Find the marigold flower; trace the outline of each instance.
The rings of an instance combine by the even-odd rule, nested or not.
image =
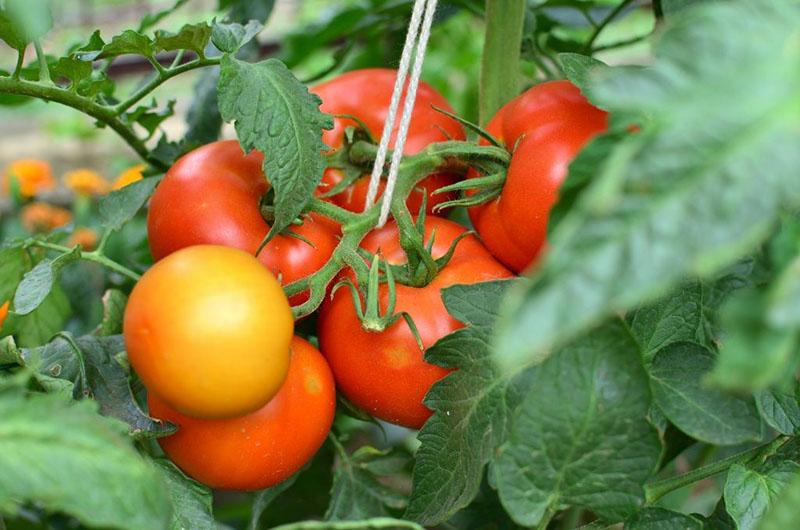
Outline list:
[[[67,172],[64,177],[64,182],[67,187],[76,193],[84,195],[100,195],[109,191],[109,184],[100,174],[93,170],[83,168]]]
[[[74,230],[68,241],[68,246],[80,245],[83,250],[91,251],[96,248],[98,241],[98,236],[95,230],[87,227],[79,227]]]
[[[142,173],[145,168],[145,164],[140,164],[129,168],[122,172],[113,183],[112,190],[116,190],[143,179],[143,175]]]
[[[0,328],[2,328],[4,322],[7,316],[10,303],[11,302],[7,301],[1,305],[0,308]]]
[[[23,207],[21,214],[21,221],[26,230],[30,232],[47,232],[67,224],[71,221],[72,216],[69,210],[41,202],[35,202]]]
[[[32,197],[44,190],[53,189],[56,184],[52,174],[51,166],[45,161],[34,159],[21,159],[11,163],[6,169],[3,180],[3,189],[6,194],[10,192],[12,179],[17,181],[22,196],[27,198]]]

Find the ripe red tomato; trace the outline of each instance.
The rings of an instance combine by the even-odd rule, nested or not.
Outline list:
[[[173,409],[154,394],[148,394],[149,411],[153,417],[173,423],[180,428],[174,435],[159,439],[159,443],[169,458],[191,477],[213,488],[236,490],[256,490],[270,487],[286,479],[303,467],[314,455],[324,442],[332,424],[336,402],[334,382],[330,369],[322,356],[312,345],[295,336],[291,343],[291,355],[288,375],[276,396],[258,411],[242,417],[218,420],[205,420],[188,417]]]
[[[348,114],[359,118],[367,127],[375,138],[379,140],[383,130],[396,78],[396,70],[375,68],[348,72],[310,89],[322,98],[321,111],[332,114]],[[456,121],[434,110],[434,106],[453,112],[450,106],[441,94],[424,82],[420,82],[404,151],[405,155],[417,153],[430,144],[450,139],[461,140],[465,138],[463,127]],[[331,202],[351,211],[359,212],[363,210],[369,183],[369,175],[365,175],[345,191],[329,198]],[[455,181],[455,176],[445,173],[432,174],[418,184],[427,196],[427,211],[431,212],[435,205],[450,199],[447,194],[429,195],[433,191]],[[346,127],[358,125],[354,120],[336,117],[334,128],[323,133],[323,141],[334,149],[342,146]],[[320,188],[322,192],[332,188],[344,178],[341,171],[330,168],[325,172]],[[421,206],[423,196],[421,192],[413,192],[407,203],[412,213],[417,213]],[[379,197],[383,190],[384,184],[380,184]],[[394,135],[389,146],[394,145]],[[396,127],[400,124],[398,115]]]
[[[184,247],[201,244],[215,244],[238,248],[254,255],[270,227],[260,213],[260,200],[269,188],[262,169],[263,154],[254,151],[245,156],[236,140],[213,142],[186,154],[171,167],[153,195],[148,216],[148,239],[153,257],[158,260]],[[328,224],[311,215],[300,226],[292,226],[291,230],[309,241],[311,245],[295,237],[277,234],[258,255],[259,261],[275,274],[284,285],[316,272],[328,261],[337,243],[336,236]],[[307,293],[302,293],[289,300],[295,306],[307,298]]]
[[[363,329],[355,310],[351,293],[342,287],[323,304],[318,326],[321,350],[331,365],[339,390],[358,407],[381,419],[407,427],[420,428],[432,412],[421,403],[430,386],[448,373],[447,369],[426,363],[412,331],[402,318],[382,332],[369,332]],[[511,273],[493,258],[475,237],[470,235],[460,241],[452,258],[432,282],[422,288],[396,284],[397,312],[407,311],[418,329],[425,349],[442,337],[463,326],[449,314],[441,298],[441,289],[456,284],[467,284],[509,277]],[[407,260],[399,244],[397,224],[391,223],[368,234],[360,246],[372,253],[380,252],[382,257],[391,263],[398,264]],[[460,224],[430,215],[425,222],[426,243],[434,238],[432,253],[435,258],[443,256],[455,239],[466,231]],[[388,303],[388,287],[384,282],[380,287],[380,307],[385,310]]]
[[[237,249],[222,246],[200,245],[183,249],[158,262],[145,273],[133,289],[125,310],[123,332],[129,361],[148,389],[182,413],[205,418],[232,417],[258,410],[280,390],[288,369],[290,343],[295,323],[288,302],[278,282],[253,256]]]
[[[557,200],[559,187],[567,176],[569,164],[584,145],[596,135],[607,129],[607,113],[591,105],[576,86],[565,80],[542,83],[533,87],[504,106],[487,125],[487,130],[510,149],[514,149],[505,184],[501,194],[495,200],[469,209],[470,218],[485,244],[495,257],[514,271],[521,272],[533,263],[545,243],[549,212]]]

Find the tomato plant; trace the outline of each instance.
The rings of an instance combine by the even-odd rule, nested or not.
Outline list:
[[[321,350],[330,363],[340,391],[357,406],[378,418],[412,428],[420,428],[432,413],[423,403],[423,399],[432,385],[448,373],[447,369],[424,362],[424,351],[442,337],[461,327],[461,323],[449,315],[441,299],[441,290],[455,284],[468,284],[510,277],[510,273],[492,258],[473,235],[459,240],[466,231],[460,224],[437,217],[428,217],[425,221],[425,243],[430,245],[430,252],[434,259],[443,258],[454,244],[454,253],[431,282],[423,286],[395,285],[396,312],[407,312],[414,324],[413,330],[405,320],[400,319],[378,333],[363,329],[354,301],[346,289],[340,289],[322,306],[319,323],[319,334]],[[367,235],[360,246],[369,253],[377,253],[390,264],[402,264],[406,258],[399,241],[399,231],[396,224],[390,224]],[[384,313],[389,306],[390,290],[389,284],[381,284],[379,292],[379,307]]]
[[[287,374],[289,343],[293,330],[293,323],[287,300],[274,277],[250,255],[237,249],[208,245],[197,245],[175,252],[149,269],[132,291],[125,312],[123,329],[128,358],[150,392],[183,413],[202,418],[214,418],[238,416],[259,409],[277,393]]]
[[[354,0],[284,6],[271,0],[140,2],[117,0],[84,4],[78,17],[50,0],[0,0],[0,201],[0,528],[240,529],[323,530],[529,528],[540,530],[783,530],[799,528],[800,338],[800,108],[800,8],[795,0],[484,0]],[[366,206],[369,187],[384,198]]]
[[[325,440],[333,420],[335,408],[335,390],[331,371],[319,352],[310,343],[296,337],[292,341],[288,372],[278,392],[266,405],[247,415],[226,419],[199,419],[182,414],[163,401],[157,394],[148,394],[149,408],[154,417],[173,423],[179,427],[178,433],[158,440],[162,448],[177,465],[190,476],[212,487],[237,490],[256,490],[270,487],[289,478],[310,460]]]

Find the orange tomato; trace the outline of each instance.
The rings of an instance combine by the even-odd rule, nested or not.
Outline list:
[[[46,190],[53,189],[56,185],[50,165],[45,161],[33,159],[22,159],[13,162],[7,167],[4,182],[4,190],[7,194],[11,187],[11,179],[16,180],[20,190],[20,194],[24,197],[32,197],[41,191]]]
[[[11,302],[7,301],[0,305],[0,329],[1,329],[7,316],[9,308],[10,303]]]
[[[21,221],[24,228],[30,232],[47,232],[65,225],[69,223],[72,219],[72,214],[68,210],[45,203],[41,202],[33,202],[23,207],[21,214]]]
[[[289,350],[294,324],[288,301],[275,277],[252,256],[240,250],[222,246],[202,245],[182,249],[161,260],[145,273],[133,289],[124,315],[123,332],[130,362],[150,392],[157,395],[172,407],[185,414],[201,418],[221,418],[238,416],[259,409],[277,393],[286,375],[289,362]]]
[[[335,410],[335,389],[332,374],[322,355],[311,344],[295,336],[291,344],[291,358],[288,374],[280,390],[273,399],[257,412],[238,418],[215,420],[196,419],[183,415],[170,407],[154,394],[148,396],[150,412],[153,417],[168,421],[178,426],[179,430],[173,435],[158,440],[167,455],[189,476],[214,488],[238,490],[253,490],[267,488],[285,480],[305,465],[323,444],[332,424]]]

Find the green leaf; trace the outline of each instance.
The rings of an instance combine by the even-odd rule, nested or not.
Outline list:
[[[0,395],[0,468],[0,512],[14,514],[21,504],[34,503],[51,512],[62,512],[72,515],[88,526],[139,530],[145,528],[165,528],[170,518],[171,507],[164,485],[155,469],[136,452],[125,435],[122,424],[98,416],[91,402],[71,402],[52,395],[35,395],[27,399],[6,393]]]
[[[91,397],[100,404],[100,414],[117,418],[130,426],[130,434],[137,438],[159,436],[174,432],[175,428],[148,417],[136,403],[128,383],[128,367],[121,362],[120,355],[124,355],[125,347],[122,336],[97,337],[91,335],[75,338],[66,332],[62,332],[51,342],[44,346],[33,349],[22,348],[21,355],[25,363],[47,377],[74,382],[73,397],[77,399]]]
[[[248,527],[249,530],[257,530],[259,526],[259,522],[263,514],[275,499],[291,487],[296,481],[301,471],[272,487],[258,492],[253,500],[250,521]]]
[[[721,1],[719,0],[658,0],[662,10],[663,14],[667,17],[675,15],[680,11],[686,8],[703,3],[707,3]]]
[[[61,77],[69,79],[72,86],[77,87],[83,81],[91,76],[93,71],[91,63],[83,61],[70,57],[60,57],[52,70],[52,74],[56,77]]]
[[[213,496],[209,488],[187,477],[172,463],[164,459],[156,459],[154,461],[161,474],[173,506],[172,520],[169,527],[172,530],[215,530],[219,528],[213,516],[212,509]]]
[[[154,57],[155,51],[153,40],[146,36],[133,30],[128,29],[122,33],[113,37],[111,42],[103,45],[101,49],[96,49],[99,42],[103,41],[95,39],[89,43],[89,50],[85,50],[81,49],[76,55],[77,58],[84,61],[90,61],[130,54],[144,56],[150,58]]]
[[[768,510],[785,486],[790,483],[800,470],[800,464],[790,461],[769,461],[755,468],[749,468],[740,464],[735,464],[730,467],[724,489],[725,504],[728,512],[736,523],[738,530],[756,530],[761,519]]]
[[[50,5],[50,0],[6,0],[0,7],[0,38],[13,48],[19,50],[24,50],[27,44],[44,36],[51,28],[53,23]]]
[[[610,522],[619,521],[634,513],[644,501],[644,484],[654,471],[662,449],[656,431],[646,419],[650,404],[650,391],[637,344],[621,322],[612,321],[553,355],[534,369],[530,388],[514,419],[510,438],[499,450],[494,463],[495,478],[503,505],[518,524],[532,527],[563,506],[580,506],[591,510]]]
[[[710,352],[702,346],[687,341],[668,345],[659,351],[648,368],[655,402],[673,424],[687,434],[699,440],[719,445],[730,445],[759,440],[762,436],[762,426],[753,398],[725,393],[708,385],[705,379],[715,360]]]
[[[387,461],[397,463],[395,455],[365,445],[351,455],[347,455],[343,449],[339,452],[340,458],[334,472],[333,483],[331,491],[331,501],[325,516],[326,520],[359,520],[390,515],[389,509],[399,510],[406,506],[406,497],[379,481],[379,474],[375,472],[374,466],[379,466]],[[406,463],[401,460],[401,466]]]
[[[434,385],[425,398],[425,403],[434,413],[417,436],[421,444],[416,454],[412,491],[405,517],[429,526],[440,523],[471,502],[478,491],[485,467],[496,447],[506,439],[511,412],[520,400],[520,387],[524,382],[524,375],[515,379],[499,374],[491,359],[489,340],[502,296],[513,281],[506,280],[466,285],[456,285],[443,290],[442,296],[449,313],[467,326],[441,339],[426,351],[425,358],[428,362],[456,370]]]
[[[320,182],[326,163],[323,151],[327,149],[321,138],[322,129],[330,129],[333,125],[332,117],[319,111],[320,99],[308,91],[279,60],[270,59],[254,64],[242,62],[226,55],[222,59],[219,87],[219,107],[224,121],[233,121],[241,144],[246,152],[255,149],[265,153],[264,170],[274,190],[275,219],[268,236],[273,236],[288,227],[301,212]]]
[[[109,289],[104,292],[102,299],[103,309],[103,314],[101,322],[95,330],[94,333],[101,336],[107,336],[121,334],[125,307],[127,302],[127,295],[121,291],[116,289]]]
[[[769,426],[782,434],[789,435],[797,434],[800,430],[800,405],[797,397],[796,392],[788,392],[778,389],[766,390],[756,393],[756,404],[761,416]]]
[[[582,91],[591,87],[590,80],[590,76],[595,72],[609,67],[604,63],[594,58],[588,56],[575,53],[559,53],[558,59],[565,76]]]
[[[231,23],[214,23],[211,39],[216,48],[225,53],[233,54],[250,41],[263,29],[263,24],[256,20],[251,20],[244,25],[235,22]]]
[[[222,118],[219,112],[217,97],[217,86],[219,78],[219,71],[217,67],[203,69],[194,87],[194,92],[191,104],[186,114],[187,131],[184,139],[189,142],[195,142],[202,145],[215,141],[219,138],[222,122]]]
[[[127,124],[139,123],[148,133],[147,138],[149,139],[163,122],[174,114],[174,108],[176,100],[169,100],[166,106],[160,109],[157,102],[154,98],[150,104],[137,106],[134,110],[126,112],[121,116],[121,120]]]
[[[76,248],[53,259],[43,259],[31,270],[24,275],[15,292],[13,309],[16,314],[23,316],[29,314],[39,307],[49,294],[57,280],[60,269],[70,263],[77,261],[80,257],[80,250]]]
[[[18,246],[12,247],[0,248],[0,305],[7,301],[11,300],[18,285],[29,268],[30,259],[24,250]]]
[[[49,294],[39,306],[33,312],[23,316],[10,313],[3,327],[3,333],[12,333],[17,339],[19,346],[28,347],[38,346],[47,342],[54,334],[63,329],[68,317],[72,314],[69,301],[60,285],[55,283]]]
[[[796,331],[800,329],[800,306],[797,302],[800,298],[800,248],[796,256],[776,280],[769,294],[769,305],[767,309],[767,321],[773,326],[781,328],[792,328]]]
[[[155,33],[155,37],[154,46],[156,51],[188,50],[192,50],[200,57],[204,57],[205,53],[205,49],[209,42],[212,32],[211,26],[205,22],[194,24],[186,24],[176,33],[160,30]]]
[[[796,169],[800,164],[800,112],[795,104],[800,98],[800,48],[794,47],[800,12],[784,2],[740,0],[713,4],[686,12],[665,27],[656,46],[656,59],[651,67],[609,68],[593,79],[588,95],[594,103],[616,113],[647,115],[639,132],[631,134],[615,148],[599,175],[550,238],[550,250],[531,281],[512,295],[498,324],[497,359],[506,370],[542,360],[553,347],[604,319],[608,315],[653,300],[690,276],[709,277],[738,259],[768,237],[782,209],[800,206],[800,188],[796,184]]]
[[[704,525],[702,521],[694,517],[662,508],[658,507],[648,507],[638,512],[625,523],[625,530],[704,530]]]
[[[780,495],[775,499],[773,508],[767,512],[758,526],[758,530],[785,530],[800,527],[800,512],[797,508],[800,504],[800,474],[796,474],[789,484],[786,485]]]
[[[268,20],[274,8],[275,0],[219,0],[219,10],[230,9],[226,19],[233,21],[243,22],[251,20],[255,20],[264,23]]]
[[[133,217],[145,203],[160,180],[160,177],[148,177],[117,190],[111,192],[100,201],[99,208],[101,220],[104,227],[109,230],[118,230]]]
[[[415,523],[398,519],[381,517],[357,521],[307,521],[288,524],[275,527],[270,530],[424,530],[423,527]]]

